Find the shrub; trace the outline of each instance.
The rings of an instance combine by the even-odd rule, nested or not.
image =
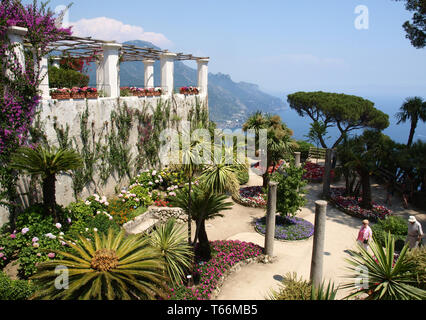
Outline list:
[[[294,150],[297,152],[301,152],[301,159],[304,163],[309,156],[309,151],[311,147],[315,147],[314,145],[303,140],[299,140],[301,141],[297,141],[298,147]]]
[[[269,293],[268,300],[306,300],[311,294],[311,287],[310,283],[306,281],[302,278],[298,279],[297,273],[288,273],[282,281],[278,290],[273,290]]]
[[[385,239],[389,232],[394,236],[395,240],[400,240],[405,241],[408,233],[408,229],[407,222],[403,218],[396,216],[390,216],[383,220],[379,220],[378,223],[374,224],[372,227],[373,234],[377,243],[383,246],[385,245]]]
[[[67,70],[62,68],[50,67],[48,72],[49,74],[49,86],[52,88],[60,88],[87,87],[89,83],[89,76],[83,74],[77,71],[70,69]]]
[[[34,283],[30,281],[20,280],[11,280],[4,272],[0,271],[0,300],[27,300],[35,291],[35,287]]]
[[[421,246],[423,247],[418,248],[408,251],[406,258],[407,263],[411,263],[414,267],[410,272],[415,275],[417,282],[416,287],[426,291],[426,246]]]
[[[289,165],[291,166],[285,168],[283,172],[278,172],[272,175],[272,180],[278,182],[277,195],[277,210],[281,215],[285,216],[289,215],[293,216],[296,215],[300,208],[304,206],[306,202],[305,197],[302,195],[307,192],[303,189],[307,183],[302,177],[304,173],[304,169],[295,167],[294,165]]]
[[[243,167],[245,168],[236,171],[237,178],[240,185],[244,185],[248,183],[249,179],[249,169],[247,167]]]
[[[88,223],[88,227],[90,231],[94,229],[97,229],[99,234],[101,235],[105,235],[107,234],[109,229],[111,229],[114,233],[118,233],[120,231],[120,227],[114,220],[110,220],[110,219],[107,215],[103,214],[98,214]]]

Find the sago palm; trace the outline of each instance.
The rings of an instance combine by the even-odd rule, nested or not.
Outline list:
[[[198,240],[198,245],[196,248],[196,254],[203,260],[208,261],[211,257],[211,250],[205,226],[205,221],[219,217],[224,217],[220,212],[232,209],[233,203],[231,202],[227,202],[227,196],[213,193],[202,187],[194,187],[189,198],[189,193],[187,189],[182,189],[178,191],[176,196],[172,203],[174,206],[179,207],[186,211],[192,218],[196,222],[197,226],[195,238],[193,243],[196,244]],[[189,207],[190,200],[192,205]]]
[[[155,295],[164,296],[165,278],[163,274],[164,266],[160,253],[152,247],[149,238],[145,238],[140,235],[125,237],[123,231],[116,235],[110,229],[107,235],[100,236],[95,232],[95,241],[89,241],[81,236],[75,245],[68,240],[67,244],[73,249],[71,253],[56,251],[57,254],[63,256],[64,260],[54,260],[41,263],[38,267],[38,272],[32,278],[38,285],[40,289],[34,294],[33,299],[60,300],[153,300]],[[64,289],[58,289],[55,282],[58,277],[56,267],[65,267],[69,285]]]
[[[410,120],[411,125],[409,137],[407,145],[409,148],[413,142],[416,129],[419,121],[426,122],[426,102],[420,97],[414,97],[410,98],[407,98],[403,105],[401,106],[400,111],[395,115],[398,120],[397,124],[404,123]]]
[[[12,168],[33,176],[36,175],[40,175],[42,179],[43,201],[45,207],[46,213],[51,213],[54,217],[56,222],[58,222],[58,218],[56,214],[56,176],[57,174],[80,168],[83,164],[81,157],[76,151],[68,149],[58,149],[54,147],[48,147],[39,146],[34,149],[27,147],[20,147],[16,153],[12,155],[11,162],[11,166]]]
[[[159,251],[165,265],[166,271],[172,283],[175,284],[179,283],[185,275],[185,270],[190,269],[193,255],[192,247],[188,244],[182,227],[177,224],[176,220],[171,219],[166,223],[158,226],[151,236],[152,246]]]
[[[395,243],[395,239],[389,234],[385,241],[385,249],[374,240],[371,242],[371,249],[373,254],[371,254],[363,247],[359,245],[359,252],[352,252],[353,256],[349,259],[346,259],[350,266],[348,268],[352,273],[347,277],[351,279],[351,282],[343,286],[342,289],[354,289],[357,290],[345,298],[350,298],[364,294],[368,294],[367,300],[421,300],[426,299],[426,291],[420,289],[413,286],[416,282],[415,277],[411,272],[413,265],[406,261],[405,257],[408,249],[408,244],[403,248],[397,260],[395,261],[394,251]]]

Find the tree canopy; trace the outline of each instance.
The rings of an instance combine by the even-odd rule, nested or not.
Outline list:
[[[411,42],[414,47],[419,49],[426,47],[426,0],[395,0],[398,1],[404,1],[406,2],[405,6],[408,11],[414,12],[413,16],[411,21],[407,21],[402,25],[406,32],[406,36]]]
[[[316,123],[320,123],[325,129],[336,126],[339,130],[341,135],[334,144],[333,148],[340,144],[346,135],[352,131],[364,128],[370,128],[380,130],[386,129],[390,124],[388,115],[379,110],[374,107],[374,103],[368,100],[357,96],[343,94],[320,92],[298,92],[288,96],[288,101],[292,109],[296,110],[301,117],[309,117]],[[323,148],[327,148],[324,136],[318,131],[318,138]]]

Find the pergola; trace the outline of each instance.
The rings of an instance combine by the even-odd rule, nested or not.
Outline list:
[[[208,57],[196,57],[191,54],[177,53],[173,53],[166,50],[159,50],[154,48],[142,47],[126,44],[120,44],[114,41],[107,41],[95,39],[88,37],[67,36],[49,45],[50,52],[77,58],[89,58],[96,57],[96,80],[98,90],[104,91],[106,97],[117,98],[120,96],[119,66],[121,62],[136,61],[142,61],[144,64],[144,69],[145,88],[154,88],[154,65],[155,61],[161,61],[161,86],[163,95],[172,96],[174,88],[174,61],[180,61],[189,60],[196,61],[198,65],[198,87],[200,95],[207,96],[208,86]],[[8,28],[8,36],[12,43],[16,45],[15,50],[23,63],[25,59],[23,49],[26,44],[25,37],[27,29],[20,27],[13,26]],[[42,71],[44,76],[39,88],[44,99],[50,99],[49,83],[47,71],[48,69],[48,57],[43,57],[39,66]],[[53,63],[59,66],[59,60]]]
[[[85,37],[67,36],[62,39],[51,44],[49,48],[53,51],[61,52],[61,54],[77,58],[89,58],[102,53],[104,44],[105,45],[117,42],[100,40],[89,37]],[[125,44],[121,44],[121,48],[119,51],[122,62],[131,61],[160,60],[163,54],[169,53],[169,50],[162,50],[146,47],[140,47],[133,45]],[[191,60],[210,59],[207,57],[196,57],[191,54],[177,53],[174,60],[182,61],[187,60]]]

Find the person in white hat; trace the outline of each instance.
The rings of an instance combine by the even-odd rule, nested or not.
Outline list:
[[[410,216],[408,222],[409,220],[408,229],[408,234],[406,242],[406,245],[408,242],[410,250],[418,247],[422,239],[423,235],[422,227],[420,223],[418,222],[414,216]]]
[[[358,236],[357,241],[360,246],[364,247],[364,249],[368,251],[369,247],[369,244],[372,239],[373,232],[369,225],[369,220],[365,220],[361,223],[363,223],[363,225],[360,230]]]

